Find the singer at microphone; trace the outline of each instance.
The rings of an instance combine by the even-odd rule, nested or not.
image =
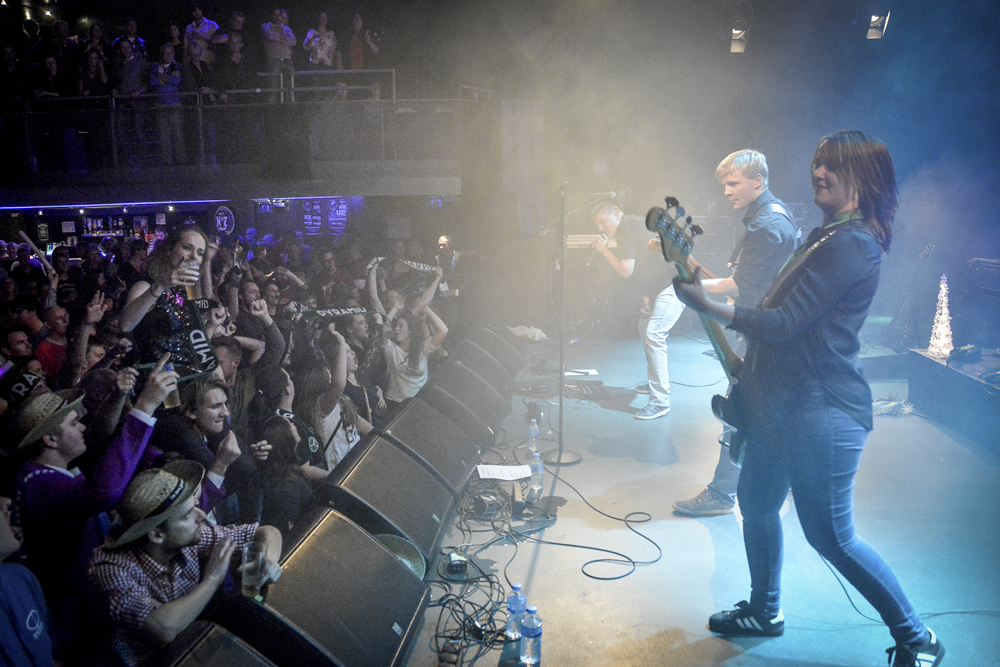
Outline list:
[[[590,194],[590,197],[594,198],[607,199],[613,199],[617,197],[617,191],[607,191],[605,192],[595,192]]]
[[[684,306],[677,297],[670,279],[673,272],[669,265],[645,249],[650,236],[642,217],[634,215],[625,215],[619,207],[609,202],[597,204],[590,214],[601,236],[594,243],[596,251],[601,253],[614,271],[627,282],[636,301],[641,305],[640,330],[647,362],[647,382],[636,388],[636,392],[650,395],[648,404],[634,415],[637,420],[648,420],[659,418],[669,413],[669,384],[666,341],[670,330],[682,313]],[[613,238],[617,241],[614,250],[608,248],[608,241]]]

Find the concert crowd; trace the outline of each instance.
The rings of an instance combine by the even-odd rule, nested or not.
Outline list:
[[[425,253],[417,240],[391,242],[384,252],[371,252],[351,237],[310,248],[297,236],[252,240],[207,236],[198,226],[177,227],[149,252],[145,240],[128,238],[54,249],[46,258],[27,242],[0,243],[0,316],[2,320],[0,410],[4,439],[0,493],[5,510],[0,532],[5,574],[4,599],[33,603],[43,619],[34,633],[14,627],[2,650],[34,660],[53,651],[63,664],[137,664],[174,636],[228,588],[228,564],[244,541],[260,541],[276,562],[281,541],[337,463],[398,404],[415,395],[446,353],[443,342],[459,322],[457,256],[448,237],[439,238],[436,252]]]

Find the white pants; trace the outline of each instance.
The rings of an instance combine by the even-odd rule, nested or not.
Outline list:
[[[647,361],[647,374],[650,391],[649,404],[660,407],[669,407],[669,379],[667,361],[667,339],[670,330],[678,320],[685,307],[676,295],[672,285],[659,293],[653,302],[650,314],[640,318],[639,327]]]

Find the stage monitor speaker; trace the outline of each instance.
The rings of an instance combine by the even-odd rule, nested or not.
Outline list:
[[[513,375],[492,355],[475,342],[465,339],[449,356],[450,360],[460,362],[468,367],[488,382],[501,396],[505,396],[509,399],[513,392]]]
[[[267,659],[248,644],[215,623],[200,620],[194,622],[148,661],[143,664],[149,667],[203,667],[211,665],[224,665],[228,667],[273,667],[275,663]]]
[[[456,500],[452,491],[410,453],[387,438],[371,433],[357,443],[316,490],[316,496],[372,534],[393,534],[410,540],[429,562],[433,560]]]
[[[479,416],[457,398],[442,388],[429,384],[422,388],[416,397],[436,409],[462,430],[479,449],[490,446],[494,443],[496,436],[495,432],[491,426],[482,421]]]
[[[516,377],[525,364],[525,359],[514,345],[506,338],[488,328],[483,327],[472,330],[466,339],[474,342],[502,363],[512,377]]]
[[[480,456],[480,449],[468,434],[439,411],[418,397],[402,404],[400,408],[382,428],[382,433],[400,446],[409,450],[444,481],[457,498]]]
[[[494,431],[498,428],[503,418],[510,409],[510,394],[502,395],[488,382],[463,363],[456,360],[447,363],[435,371],[426,385],[440,387],[461,402]]]
[[[429,589],[408,567],[370,534],[341,514],[328,508],[316,507],[298,521],[283,550],[281,579],[268,588],[263,602],[240,597],[215,613],[218,621],[258,650],[280,667],[320,666],[357,667],[386,667],[404,664],[413,641],[418,633],[430,595]]]

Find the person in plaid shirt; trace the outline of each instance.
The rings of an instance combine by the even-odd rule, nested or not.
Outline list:
[[[234,556],[238,558],[244,544],[253,541],[263,544],[266,550],[265,583],[277,580],[280,575],[281,536],[276,528],[254,524],[223,526],[206,525],[204,513],[197,505],[204,468],[196,462],[182,460],[140,473],[130,484],[117,510],[117,517],[103,546],[95,549],[88,571],[89,582],[97,595],[100,631],[97,635],[100,645],[88,652],[94,664],[137,665],[163,645],[170,642],[199,616],[225,579]]]

